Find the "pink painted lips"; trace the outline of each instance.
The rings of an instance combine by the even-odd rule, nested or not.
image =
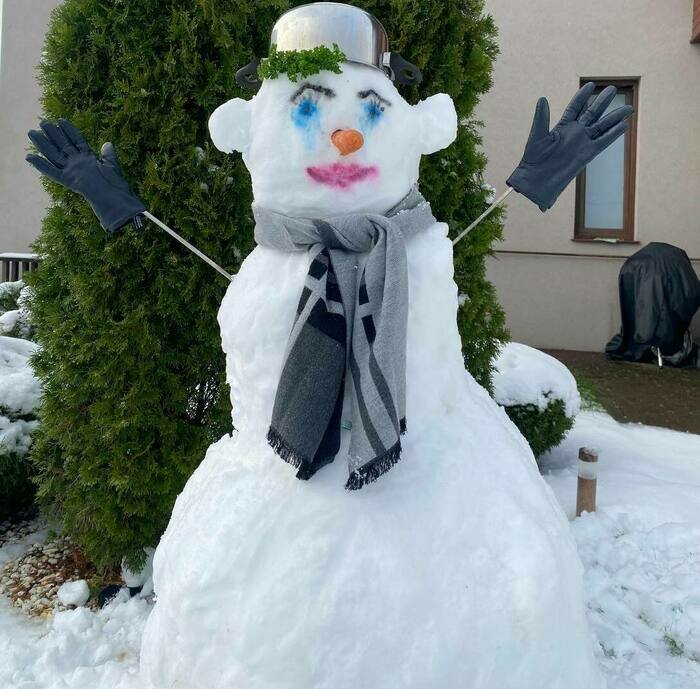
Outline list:
[[[306,171],[313,180],[320,183],[340,189],[347,189],[357,182],[367,179],[376,177],[378,174],[378,170],[376,166],[362,166],[355,163],[349,164],[336,163],[332,164],[307,167]]]

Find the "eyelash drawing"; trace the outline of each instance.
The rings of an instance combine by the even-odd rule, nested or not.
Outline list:
[[[386,105],[384,100],[376,96],[366,100],[363,104],[363,114],[360,120],[360,126],[363,132],[369,132],[380,120],[384,113]]]
[[[331,89],[315,84],[305,82],[298,88],[290,98],[291,102],[297,102],[298,98],[307,91],[315,92],[317,94],[321,94],[331,98],[335,96],[335,92]]]

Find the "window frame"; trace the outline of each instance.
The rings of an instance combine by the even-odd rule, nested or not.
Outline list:
[[[575,204],[574,241],[594,241],[598,239],[610,240],[615,239],[621,243],[635,243],[635,204],[636,182],[637,132],[637,124],[639,85],[639,77],[612,78],[602,77],[581,77],[580,86],[592,80],[598,89],[610,85],[631,90],[631,102],[634,112],[630,119],[630,126],[624,137],[624,175],[623,198],[623,227],[619,229],[585,227],[585,168],[576,178]]]

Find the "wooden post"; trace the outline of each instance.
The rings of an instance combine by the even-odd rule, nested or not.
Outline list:
[[[597,468],[598,456],[596,452],[583,447],[579,449],[578,462],[578,480],[577,493],[576,516],[580,516],[583,511],[590,512],[595,512],[596,504]]]

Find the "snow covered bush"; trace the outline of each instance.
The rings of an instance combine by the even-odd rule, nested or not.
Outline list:
[[[33,276],[32,311],[42,349],[35,363],[43,384],[42,424],[33,455],[37,465],[41,505],[57,515],[66,531],[98,565],[109,566],[125,557],[137,568],[146,546],[154,546],[164,529],[176,497],[211,442],[229,430],[230,413],[216,313],[227,284],[209,268],[152,225],[107,237],[82,198],[47,182],[53,200],[36,247],[43,258],[42,269]],[[282,10],[305,2],[222,0],[122,0],[118,4],[94,0],[66,0],[53,12],[41,67],[44,115],[72,119],[95,148],[112,139],[132,187],[155,214],[233,273],[253,246],[250,180],[239,155],[223,156],[209,143],[208,116],[224,101],[235,96],[250,97],[235,84],[235,70],[267,52],[271,26]],[[397,50],[406,49],[426,74],[423,83],[405,91],[410,102],[443,90],[452,96],[462,123],[455,145],[424,160],[420,184],[436,215],[457,231],[484,210],[488,192],[482,188],[485,159],[477,149],[479,135],[472,115],[480,95],[489,88],[496,49],[494,21],[483,15],[483,0],[369,0],[358,5],[376,13],[386,26]],[[504,337],[503,314],[485,274],[484,259],[502,230],[496,213],[456,249],[456,277],[465,299],[458,318],[468,367],[481,383],[488,385],[497,338]]]
[[[32,469],[27,456],[32,440],[32,436],[38,425],[34,412],[39,402],[40,391],[39,384],[30,367],[29,360],[36,350],[36,345],[30,341],[12,337],[0,336],[0,519],[4,519],[29,504],[33,497],[34,492],[31,480]]]
[[[505,344],[495,362],[495,371],[493,379],[493,391],[495,400],[501,405],[529,443],[536,458],[560,443],[571,428],[580,408],[580,397],[574,377],[562,363],[541,351],[518,343]]]
[[[0,335],[29,339],[33,339],[33,329],[28,304],[30,296],[30,288],[25,285],[23,281],[0,283]]]

